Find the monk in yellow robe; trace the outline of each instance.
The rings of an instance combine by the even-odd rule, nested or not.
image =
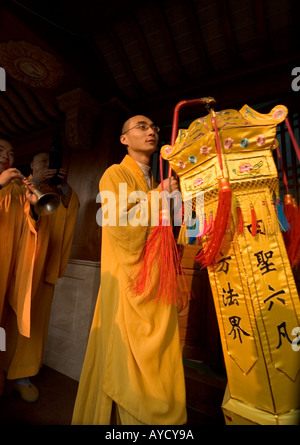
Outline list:
[[[1,322],[6,293],[12,279],[14,268],[18,255],[18,250],[22,239],[28,242],[31,236],[32,249],[27,251],[27,256],[28,262],[34,256],[36,236],[36,222],[30,208],[30,204],[35,204],[37,199],[28,188],[24,190],[24,185],[29,183],[18,169],[13,168],[14,160],[14,150],[12,145],[6,140],[0,139],[0,243],[1,247],[0,252],[0,325]],[[0,381],[0,395],[3,389],[5,378],[4,374],[0,372],[1,376]],[[4,352],[0,352],[0,359]],[[24,289],[26,284],[23,283]]]
[[[40,217],[38,224],[38,236],[33,267],[28,268],[28,263],[23,261],[17,261],[14,284],[10,289],[7,296],[11,309],[7,315],[5,328],[7,339],[6,365],[7,379],[14,380],[13,387],[20,392],[22,398],[29,402],[36,400],[39,396],[38,389],[30,382],[29,377],[36,375],[41,367],[46,343],[53,294],[58,278],[63,276],[68,262],[73,238],[79,205],[78,197],[66,181],[66,171],[61,169],[59,175],[63,181],[60,187],[53,188],[49,184],[50,179],[57,171],[49,168],[49,153],[39,153],[34,158],[31,164],[33,174],[30,179],[42,192],[55,191],[61,194],[61,204],[52,214]],[[25,292],[23,287],[24,275],[31,283],[31,288]]]
[[[138,115],[131,118],[124,124],[120,142],[126,146],[128,153],[120,164],[111,166],[104,174],[100,182],[102,209],[101,283],[74,409],[72,423],[76,424],[173,425],[186,423],[186,402],[184,372],[179,337],[177,310],[175,306],[155,299],[158,286],[155,269],[152,273],[151,291],[147,300],[142,296],[135,295],[129,290],[131,276],[139,262],[143,247],[153,228],[150,224],[150,213],[146,224],[136,224],[145,197],[146,208],[151,209],[150,159],[156,148],[158,141],[158,129],[148,117]],[[173,178],[164,180],[164,190],[171,192],[178,189],[178,182]],[[136,191],[144,192],[139,198],[135,196]],[[156,190],[160,192],[160,185]]]

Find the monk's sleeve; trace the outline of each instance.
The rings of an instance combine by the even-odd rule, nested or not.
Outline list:
[[[59,273],[59,277],[62,277],[64,275],[68,262],[70,255],[71,248],[74,235],[77,218],[78,211],[79,207],[79,200],[77,194],[72,190],[71,196],[66,209],[66,214],[64,228],[61,250],[60,266]]]
[[[50,216],[51,218],[48,230],[50,230],[48,253],[48,259],[45,274],[45,281],[52,284],[57,284],[57,279],[65,275],[64,274],[68,263],[76,224],[79,205],[79,200],[77,195],[73,190],[67,207],[61,204],[54,214]]]
[[[125,268],[128,275],[131,274],[132,267],[138,263],[143,248],[153,226],[158,220],[158,215],[160,206],[159,197],[160,193],[158,189],[154,191],[142,191],[143,185],[139,183],[137,178],[135,178],[119,165],[113,165],[105,172],[100,181],[101,209],[101,216],[97,220],[106,232],[108,236],[111,246],[115,247],[119,263]],[[153,192],[157,192],[156,196]]]
[[[14,279],[12,280],[7,293],[7,298],[17,317],[17,323],[20,334],[26,337],[30,337],[30,323],[31,301],[33,274],[37,241],[37,222],[30,216],[30,207],[29,202],[26,201],[24,205],[24,221],[14,272]]]

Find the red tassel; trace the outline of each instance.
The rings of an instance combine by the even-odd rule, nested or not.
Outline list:
[[[204,219],[203,228],[201,232],[197,235],[197,237],[201,237],[206,233],[207,227],[207,223],[206,214],[204,214]]]
[[[293,200],[293,213],[290,224],[291,228],[292,229],[284,234],[284,239],[286,246],[288,256],[292,267],[296,267],[300,260],[300,233],[299,229],[300,225],[300,209],[298,208],[295,200]]]
[[[184,305],[189,293],[185,280],[183,270],[181,266],[181,261],[171,226],[166,224],[166,218],[162,218],[162,212],[160,212],[160,225],[154,228],[144,247],[140,263],[136,273],[132,279],[132,290],[137,295],[145,294],[145,300],[149,299],[152,293],[153,287],[151,281],[151,277],[153,269],[157,263],[159,277],[159,285],[156,296],[156,301],[160,300],[169,304],[180,305]]]
[[[290,226],[290,230],[283,232],[283,236],[288,255],[289,253],[289,247],[291,242],[294,237],[294,227],[296,214],[294,206],[293,199],[291,194],[288,194],[284,195],[284,213],[288,222]]]
[[[295,268],[298,264],[300,260],[300,231],[298,230],[295,236],[293,243],[290,244],[291,248],[290,255],[289,255],[292,268]],[[297,225],[299,228],[300,224],[300,213],[298,210],[297,221]]]
[[[196,235],[196,238],[198,245],[201,244],[202,238],[205,234],[207,230],[207,228],[208,224],[207,226],[206,214],[204,212],[204,217],[203,226],[202,230]]]
[[[236,208],[237,217],[237,220],[236,231],[239,235],[243,233],[244,225],[243,217],[241,208],[238,204]]]
[[[210,213],[210,217],[208,227],[207,225],[206,230],[204,234],[204,235],[208,234],[211,230],[213,225],[213,212],[211,209]]]
[[[204,214],[204,222],[202,231],[197,235],[196,234],[196,239],[197,237],[199,245],[201,242],[201,238],[202,238],[209,233],[212,228],[213,222],[213,213],[211,209],[210,213],[210,217],[209,224],[207,224],[206,214]]]
[[[294,217],[294,207],[292,195],[288,194],[287,193],[284,197],[284,212],[287,219],[290,225],[293,221]]]
[[[231,202],[232,192],[227,179],[224,178],[220,180],[219,187],[220,187],[219,194],[218,206],[212,230],[210,232],[208,235],[208,239],[202,250],[199,252],[195,258],[195,261],[202,263],[202,268],[210,266],[215,260],[220,250],[222,244],[226,229],[230,219],[231,215]]]
[[[252,202],[250,206],[251,218],[251,234],[252,236],[256,236],[257,232],[257,221],[255,212]]]

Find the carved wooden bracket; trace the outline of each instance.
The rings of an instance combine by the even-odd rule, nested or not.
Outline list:
[[[66,116],[66,134],[67,140],[72,149],[77,150],[90,150],[92,145],[92,141],[94,121],[95,116],[99,114],[100,106],[96,100],[91,95],[81,88],[77,88],[58,97],[57,100],[60,110],[64,112]]]

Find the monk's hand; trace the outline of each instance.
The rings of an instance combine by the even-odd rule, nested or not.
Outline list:
[[[51,178],[52,178],[56,175],[57,171],[56,169],[44,169],[44,170],[40,172],[40,182],[43,184],[48,184]]]
[[[24,177],[23,175],[18,169],[14,168],[9,168],[5,170],[0,174],[0,183],[2,187],[4,187],[9,184],[12,180],[17,179],[21,179],[21,181]]]
[[[67,170],[66,170],[62,168],[60,168],[57,174],[57,176],[61,179],[61,183],[64,184],[68,183],[67,182]]]
[[[171,177],[164,180],[163,183],[163,187],[164,191],[166,191],[170,193],[174,192],[179,190],[178,182],[179,181],[172,176]]]
[[[65,205],[66,206],[67,206],[70,199],[71,188],[67,181],[68,171],[62,168],[59,171],[57,176],[61,179],[61,183],[59,184],[58,184],[57,188],[61,190],[62,196],[62,200]]]
[[[32,182],[26,178],[22,177],[24,178],[22,180],[26,187],[26,190],[25,195],[27,200],[33,205],[34,205],[37,203],[38,199],[36,195],[34,193],[35,188],[36,190],[36,185]]]

